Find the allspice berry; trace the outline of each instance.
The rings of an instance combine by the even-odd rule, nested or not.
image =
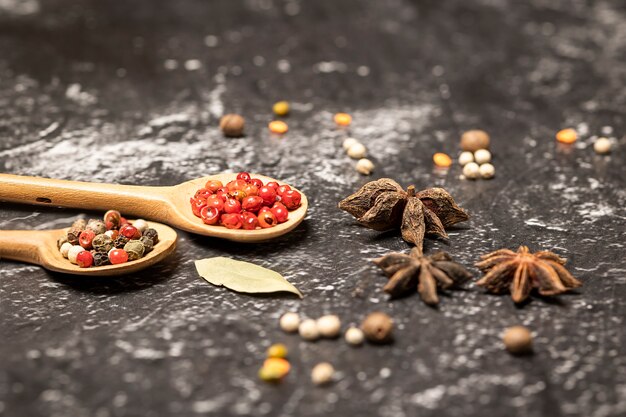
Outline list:
[[[373,343],[389,343],[392,339],[393,321],[389,316],[381,312],[375,312],[368,315],[361,324],[361,328],[367,340]]]
[[[221,118],[220,123],[220,128],[226,137],[241,137],[243,134],[245,122],[245,119],[241,116],[237,114],[226,114]]]
[[[532,352],[532,336],[530,330],[523,326],[514,326],[507,329],[506,330],[503,336],[503,341],[506,348],[511,354],[520,355],[527,354]]]
[[[485,131],[481,130],[470,130],[463,133],[461,137],[460,144],[461,150],[466,151],[475,152],[480,149],[489,149],[490,141],[490,137]]]

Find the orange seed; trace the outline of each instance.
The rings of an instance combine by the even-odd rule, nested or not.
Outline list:
[[[436,166],[441,167],[446,167],[444,168],[450,167],[452,163],[452,159],[447,154],[443,153],[435,153],[433,156],[433,161]]]
[[[288,126],[285,122],[277,120],[270,122],[268,126],[270,131],[273,133],[278,134],[283,134],[287,132],[288,130]]]
[[[352,123],[352,118],[349,114],[345,113],[338,113],[334,115],[334,120],[337,125],[342,126],[348,126]]]
[[[557,141],[563,143],[567,144],[571,144],[575,142],[577,139],[577,134],[575,130],[571,128],[566,128],[568,129],[559,130],[561,131],[557,132],[556,137]]]

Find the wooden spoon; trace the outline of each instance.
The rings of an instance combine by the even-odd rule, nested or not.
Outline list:
[[[62,256],[57,246],[57,241],[68,229],[36,231],[32,230],[0,230],[0,257],[39,265],[49,270],[69,274],[95,276],[109,276],[126,274],[138,271],[153,265],[166,257],[175,250],[177,235],[173,229],[165,225],[154,222],[149,222],[149,226],[158,232],[159,241],[147,255],[137,260],[120,264],[86,268],[81,268]]]
[[[301,205],[298,209],[289,212],[289,217],[286,222],[270,228],[253,230],[231,229],[221,226],[206,225],[192,213],[189,201],[198,189],[203,188],[207,180],[218,180],[225,184],[230,181],[236,179],[236,174],[221,174],[195,179],[175,186],[161,187],[120,185],[71,181],[4,174],[0,174],[0,201],[68,207],[104,211],[111,209],[119,210],[123,215],[131,215],[164,223],[194,233],[242,242],[256,242],[268,240],[282,235],[294,229],[305,217],[308,206],[307,197],[300,191],[302,196]],[[268,177],[255,174],[251,177],[261,179],[264,183],[275,181],[280,184],[284,183]]]

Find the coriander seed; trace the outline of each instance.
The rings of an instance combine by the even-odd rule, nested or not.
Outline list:
[[[310,341],[314,341],[318,339],[320,335],[319,332],[316,321],[311,319],[306,319],[299,324],[298,331],[300,336],[304,339]]]
[[[487,163],[491,161],[491,154],[488,150],[484,149],[480,149],[475,152],[474,153],[474,158],[476,163],[480,165],[483,164]]]
[[[326,315],[319,318],[316,323],[319,333],[322,337],[329,338],[334,338],[338,336],[340,332],[341,323],[339,317],[335,315]]]
[[[298,314],[293,312],[289,312],[282,315],[279,321],[279,324],[282,330],[288,333],[292,333],[297,332],[300,324],[300,318]]]
[[[482,178],[486,179],[490,179],[494,177],[495,173],[495,168],[492,164],[488,163],[487,163],[480,165],[479,169],[480,175]]]
[[[344,140],[342,144],[343,149],[346,151],[353,145],[357,143],[360,143],[357,139],[350,137]]]
[[[595,152],[598,154],[602,155],[607,154],[611,152],[612,144],[610,140],[610,139],[603,137],[599,137],[594,143],[593,147]]]
[[[463,151],[467,151],[474,152],[480,149],[489,149],[490,141],[490,137],[485,131],[481,130],[469,130],[462,134],[460,142],[460,146]]]
[[[471,162],[474,162],[474,155],[473,153],[468,151],[463,151],[459,156],[458,161],[461,166],[465,166],[467,164]]]
[[[334,368],[331,364],[326,362],[323,362],[318,364],[313,368],[311,372],[311,376],[312,382],[316,385],[324,385],[330,383],[333,379],[335,372]]]
[[[364,334],[362,330],[356,327],[350,327],[345,333],[345,339],[348,344],[355,346],[361,345],[363,343],[364,339]]]
[[[392,339],[393,321],[387,314],[380,312],[374,312],[367,316],[362,323],[361,328],[367,340],[373,343],[389,343]]]
[[[361,143],[356,143],[351,146],[350,147],[347,151],[348,156],[353,159],[361,159],[366,157],[367,155],[367,150],[365,146]]]
[[[470,162],[463,167],[463,175],[468,179],[475,179],[479,178],[480,174],[480,172],[479,165],[474,162]]]
[[[225,136],[230,137],[239,137],[243,136],[243,134],[245,123],[245,119],[241,116],[237,114],[225,114],[220,120],[220,128]]]
[[[532,336],[529,330],[523,326],[514,326],[507,329],[506,330],[503,336],[503,341],[506,349],[511,353],[517,355],[527,354],[532,352]]]
[[[355,167],[356,171],[363,175],[370,175],[373,171],[375,167],[372,161],[366,158],[363,158],[358,160],[356,165]]]

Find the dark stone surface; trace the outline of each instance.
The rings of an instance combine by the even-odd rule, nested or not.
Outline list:
[[[626,62],[626,9],[623,2],[534,0],[338,2],[262,1],[141,1],[1,0],[0,5],[0,171],[65,179],[149,185],[172,184],[211,173],[247,169],[292,182],[310,196],[311,208],[307,221],[286,237],[261,245],[242,245],[181,233],[179,249],[170,260],[141,274],[113,279],[87,279],[51,274],[38,267],[3,260],[0,264],[0,414],[13,417],[60,416],[323,415],[440,416],[623,416],[626,412],[625,303],[626,299],[624,125]],[[500,247],[550,248],[568,259],[569,270],[585,284],[581,290],[553,301],[536,299],[517,309],[508,297],[490,296],[473,286],[444,298],[438,310],[426,307],[416,295],[389,303],[380,289],[385,280],[368,259],[408,247],[395,233],[380,234],[359,228],[349,216],[336,210],[337,201],[364,183],[341,148],[341,140],[349,134],[366,143],[377,166],[376,177],[387,176],[419,188],[442,185],[473,215],[470,222],[450,232],[450,243],[428,240],[426,251],[444,248],[468,266],[481,254]],[[351,349],[342,340],[306,343],[277,329],[277,317],[290,309],[314,318],[328,312],[339,314],[345,324],[358,323],[369,310],[390,312],[398,325],[394,346]],[[303,301],[287,296],[249,296],[210,286],[196,275],[192,260],[218,255],[251,261],[278,270],[305,293]],[[478,126],[492,134],[496,179],[473,182],[461,180],[458,165],[442,175],[432,171],[431,155],[438,150],[457,155],[459,132]],[[67,226],[80,212],[67,209],[46,209],[1,203],[0,229],[53,228]],[[293,371],[281,386],[269,386],[255,377],[270,342],[288,344]],[[499,338],[504,328],[522,323],[535,332],[535,355],[518,359],[504,352]],[[247,138],[224,140],[215,127],[223,111],[243,113],[248,121]],[[290,132],[281,140],[267,135],[273,101],[291,100]],[[324,389],[312,387],[308,372],[318,361],[331,361],[342,375],[340,381]],[[570,125],[578,129],[582,139],[570,148],[555,146],[554,131]],[[614,137],[618,147],[611,156],[595,156],[590,143],[601,133]],[[341,109],[355,116],[351,132],[337,131],[330,116]]]

